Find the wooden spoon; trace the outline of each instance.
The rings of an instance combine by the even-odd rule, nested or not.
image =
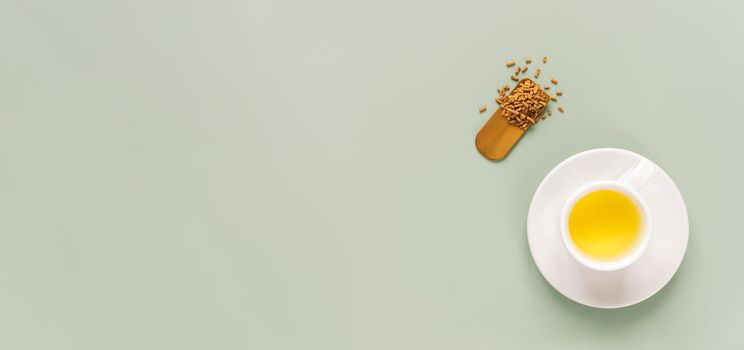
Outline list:
[[[493,160],[500,160],[505,157],[512,148],[518,141],[527,129],[524,130],[509,123],[502,113],[503,109],[499,107],[488,121],[477,134],[475,141],[478,151],[487,158]],[[525,78],[520,81],[517,86],[530,79]],[[516,90],[516,85],[515,87],[510,94]],[[549,100],[549,96],[543,91]]]

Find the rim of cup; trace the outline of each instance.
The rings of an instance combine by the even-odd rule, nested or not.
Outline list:
[[[561,218],[561,234],[564,245],[573,258],[586,267],[593,270],[607,272],[621,270],[631,265],[640,258],[645,251],[650,241],[651,231],[651,220],[647,205],[640,195],[634,188],[617,181],[596,181],[587,184],[575,191],[566,202],[562,211]],[[576,202],[587,194],[600,189],[604,189],[615,190],[628,196],[636,205],[640,210],[642,218],[642,225],[640,238],[636,241],[635,245],[625,254],[618,258],[607,260],[597,259],[587,255],[580,250],[575,244],[570,236],[568,224],[568,217]]]

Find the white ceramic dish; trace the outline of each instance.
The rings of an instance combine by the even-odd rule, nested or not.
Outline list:
[[[679,267],[684,257],[688,241],[689,229],[687,212],[682,195],[670,177],[658,166],[638,194],[643,197],[653,224],[651,238],[642,255],[631,265],[616,271],[597,271],[580,264],[568,251],[562,241],[560,221],[565,202],[578,190],[589,183],[599,181],[613,181],[621,177],[625,171],[645,158],[628,150],[605,148],[586,151],[570,157],[559,164],[546,176],[536,190],[529,209],[527,226],[528,242],[534,260],[538,268],[547,281],[564,296],[581,304],[601,308],[616,308],[632,305],[651,297],[669,282]]]

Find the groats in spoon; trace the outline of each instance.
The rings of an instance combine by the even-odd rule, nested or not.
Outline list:
[[[499,107],[488,121],[477,134],[475,141],[478,151],[487,158],[493,160],[499,160],[503,159],[529,128],[523,129],[509,123],[503,113],[503,108]],[[530,79],[525,78],[520,81],[511,92],[510,95],[514,93],[519,85]],[[544,98],[549,101],[549,96],[541,87],[540,91],[545,95]]]

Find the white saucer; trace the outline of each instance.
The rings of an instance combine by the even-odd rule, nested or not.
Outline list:
[[[588,269],[573,259],[561,241],[560,222],[561,209],[570,195],[585,183],[600,180],[614,180],[620,177],[624,171],[635,164],[641,155],[622,149],[603,148],[586,151],[572,156],[557,165],[543,180],[536,190],[529,209],[527,226],[528,242],[534,261],[544,277],[555,289],[568,298],[584,305],[601,308],[615,308],[633,305],[652,296],[668,283],[679,267],[684,257],[687,246],[689,230],[687,211],[681,194],[671,178],[659,166],[646,184],[639,192],[646,201],[654,223],[651,240],[644,254],[632,265],[622,270],[610,272],[600,272]]]

